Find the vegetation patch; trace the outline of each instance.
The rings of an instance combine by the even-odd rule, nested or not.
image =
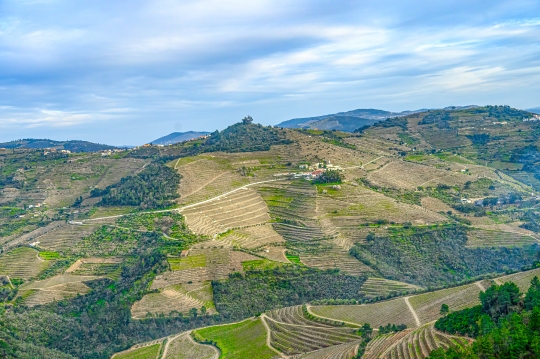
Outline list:
[[[381,237],[371,236],[366,243],[357,244],[351,249],[350,253],[364,263],[375,269],[386,278],[412,283],[425,287],[447,285],[471,278],[490,273],[500,273],[509,270],[519,270],[534,263],[540,248],[535,244],[523,247],[504,248],[470,248],[466,247],[468,239],[466,230],[459,226],[446,226],[448,227],[426,228],[393,229],[390,235]]]
[[[207,266],[206,257],[204,254],[197,254],[195,255],[191,255],[184,258],[171,257],[167,258],[170,266],[171,270],[178,271],[192,268],[203,267]]]
[[[430,354],[431,359],[442,359],[465,358],[469,359],[490,358],[537,358],[540,354],[540,281],[535,276],[525,296],[520,291],[518,286],[511,282],[500,285],[494,285],[479,294],[481,305],[449,314],[436,322],[435,327],[439,330],[449,333],[457,333],[476,338],[475,342],[470,346],[463,348],[438,349]]]
[[[276,353],[267,347],[266,342],[267,333],[264,326],[260,318],[256,318],[233,324],[195,330],[193,333],[194,339],[201,343],[216,345],[221,350],[221,359],[251,359],[255,358],[262,359],[270,359],[275,357]]]
[[[60,258],[61,257],[59,253],[57,252],[46,251],[43,251],[39,252],[40,259],[41,258],[45,260],[56,260]]]
[[[283,265],[273,269],[253,271],[246,271],[245,277],[238,273],[232,275],[226,281],[213,281],[214,299],[217,311],[223,315],[234,319],[247,317],[277,308],[305,303],[313,300],[328,299],[359,299],[359,291],[366,278],[351,276],[339,273],[339,270],[320,270],[306,267],[290,265]]]
[[[134,349],[121,353],[114,355],[114,359],[156,359],[160,351],[161,344],[157,344],[151,345],[140,348]]]
[[[102,197],[99,205],[108,206],[138,206],[142,209],[153,208],[161,208],[170,206],[178,196],[177,189],[180,182],[180,177],[176,171],[164,165],[156,164],[151,164],[138,174],[133,176],[124,177],[119,182],[104,189],[94,188],[91,193],[91,197]]]

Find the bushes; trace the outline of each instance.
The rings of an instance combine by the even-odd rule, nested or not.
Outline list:
[[[154,208],[162,208],[171,205],[172,201],[178,197],[177,189],[180,182],[180,175],[170,168],[163,165],[154,163],[148,166],[139,174],[122,178],[119,182],[102,190],[97,188],[91,191],[91,197],[103,196],[98,205],[109,206],[140,206],[141,209]]]
[[[454,334],[461,334],[476,338],[475,342],[470,346],[463,349],[451,349],[447,351],[440,349],[431,353],[429,359],[449,359],[466,358],[470,359],[491,358],[528,358],[532,359],[540,357],[540,303],[528,301],[528,298],[540,298],[540,286],[537,276],[532,281],[524,301],[515,283],[507,283],[503,285],[490,287],[487,291],[480,294],[482,305],[456,312],[440,319],[435,323],[435,327],[439,330]]]
[[[426,287],[432,286],[437,287],[454,283],[489,273],[500,273],[509,270],[518,270],[535,262],[539,248],[536,244],[528,247],[498,248],[466,248],[467,232],[463,227],[456,225],[440,228],[431,229],[415,228],[394,230],[393,234],[383,237],[372,237],[364,244],[359,243],[349,250],[351,254],[364,263],[375,269],[386,278],[412,283]]]
[[[239,319],[258,314],[268,310],[300,304],[319,299],[359,299],[358,293],[366,277],[355,277],[341,274],[336,270],[329,270],[323,271],[312,268],[289,265],[285,265],[271,269],[256,271],[247,271],[244,277],[238,274],[230,276],[228,280],[220,282],[213,282],[214,301],[218,312],[231,319]]]
[[[324,172],[315,180],[314,179],[314,183],[324,184],[325,183],[341,183],[345,176],[338,171],[336,170],[328,170]]]
[[[224,151],[225,152],[240,152],[263,151],[270,150],[272,145],[285,144],[291,143],[291,141],[285,138],[284,132],[270,127],[265,127],[261,125],[243,121],[242,123],[238,123],[231,126],[220,132],[216,131],[208,138],[204,144],[204,152]]]

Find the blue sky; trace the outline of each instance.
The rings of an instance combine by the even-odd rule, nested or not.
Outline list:
[[[0,141],[31,137],[62,139],[81,139],[118,145],[143,143],[175,131],[221,129],[249,114],[262,124],[276,124],[284,120],[362,108],[377,108],[394,111],[472,104],[506,104],[520,108],[540,107],[540,1],[474,1],[407,1],[401,0],[311,1],[139,0],[0,0]]]

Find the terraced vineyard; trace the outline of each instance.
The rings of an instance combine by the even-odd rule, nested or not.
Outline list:
[[[354,358],[358,351],[359,344],[358,341],[353,341],[347,343],[336,345],[311,352],[297,355],[289,357],[292,359],[350,359]]]
[[[122,258],[117,258],[111,257],[109,258],[85,258],[77,260],[76,262],[67,269],[65,273],[69,273],[82,276],[98,276],[107,277],[115,280],[120,276],[121,270],[121,264],[123,260]]]
[[[149,313],[154,314],[169,314],[174,311],[183,313],[187,313],[193,308],[200,310],[203,305],[210,314],[215,312],[210,281],[228,278],[229,274],[235,272],[243,272],[242,262],[247,261],[259,260],[260,258],[243,252],[233,251],[228,248],[204,248],[204,243],[198,248],[191,249],[188,256],[183,258],[168,258],[171,270],[157,276],[152,283],[151,288],[160,292],[148,294],[134,304],[132,308],[133,318],[142,319]]]
[[[386,297],[391,294],[401,294],[414,292],[423,289],[420,287],[407,283],[389,280],[382,278],[376,278],[372,277],[367,279],[367,280],[362,286],[360,293],[365,295],[368,298]]]
[[[244,188],[214,201],[205,203],[182,210],[182,214],[186,217],[186,221],[190,229],[195,233],[210,236],[225,232],[231,229],[260,225],[269,221],[268,209],[259,194],[255,191],[248,188]]]
[[[435,330],[432,323],[414,330],[410,329],[394,334],[379,336],[368,344],[363,359],[391,359],[395,358],[404,359],[423,359],[429,356],[431,351],[439,348],[460,347],[470,344],[471,340],[467,338],[445,334]]]
[[[349,322],[359,326],[367,322],[373,327],[384,326],[389,323],[394,324],[405,324],[409,327],[415,327],[432,322],[440,317],[439,311],[441,304],[447,304],[452,312],[479,304],[478,294],[494,283],[498,284],[510,281],[515,282],[523,292],[529,287],[531,279],[535,276],[540,276],[540,268],[518,273],[465,285],[410,296],[371,304],[357,305],[313,306],[307,307],[314,315],[339,321]],[[419,319],[417,324],[414,314]]]
[[[216,238],[216,241],[232,247],[240,247],[250,249],[260,248],[264,246],[270,246],[279,245],[285,242],[283,238],[274,230],[271,224],[268,223],[264,224],[244,228],[232,230],[221,235]]]
[[[98,224],[89,224],[85,225],[64,225],[35,239],[39,242],[39,247],[49,250],[58,251],[65,251],[75,247],[81,242],[83,238],[88,236],[94,232],[100,225]]]
[[[12,278],[28,279],[36,276],[50,266],[51,262],[42,260],[38,255],[40,253],[36,250],[28,247],[19,247],[1,255],[0,256],[0,275],[6,275]]]
[[[416,323],[415,319],[408,307],[406,301],[402,298],[371,304],[359,305],[314,306],[310,306],[309,309],[314,315],[339,321],[343,321],[353,323],[359,326],[368,323],[375,328],[389,324],[405,324],[409,327],[415,327]]]
[[[216,313],[213,301],[212,287],[210,282],[197,283],[169,286],[164,288],[157,293],[146,294],[140,301],[135,302],[131,309],[132,317],[138,319],[142,319],[146,317],[150,314],[156,316],[160,314],[167,315],[177,312],[187,316],[194,307],[200,314],[203,306],[207,314],[212,314]]]
[[[204,345],[194,342],[189,333],[185,333],[176,337],[168,339],[162,359],[219,359],[219,352],[213,347],[208,345]]]
[[[538,243],[537,239],[530,236],[520,235],[516,233],[498,231],[488,230],[473,230],[468,233],[468,238],[467,247],[506,247],[530,245],[531,244]]]
[[[157,359],[161,349],[162,344],[161,341],[149,343],[143,346],[135,346],[135,347],[123,352],[115,354],[111,359]]]
[[[371,173],[367,178],[372,182],[382,186],[387,187],[411,189],[415,189],[420,186],[437,186],[438,183],[450,185],[461,184],[471,180],[471,177],[459,172],[440,170],[433,167],[402,161],[392,161],[380,169]],[[406,176],[402,175],[406,172]]]
[[[345,343],[352,342],[359,343],[361,339],[352,328],[318,322],[307,319],[304,315],[302,310],[302,306],[295,306],[274,311],[261,317],[270,331],[270,342],[271,346],[288,355],[299,354],[314,351],[333,346]]]
[[[45,280],[32,282],[24,284],[19,288],[18,296],[21,297],[24,304],[30,307],[50,303],[56,301],[74,297],[80,294],[88,293],[91,289],[83,283],[101,278],[98,276],[83,276],[68,274],[62,274]]]
[[[221,352],[220,359],[251,359],[255,358],[262,359],[272,359],[276,357],[277,353],[269,348],[266,343],[267,332],[261,318],[251,318],[239,323],[198,329],[193,332],[194,337],[199,341],[214,341]]]
[[[381,219],[397,223],[411,222],[415,224],[437,223],[446,221],[447,219],[439,214],[428,210],[422,207],[399,202],[378,192],[360,186],[346,185],[342,185],[339,191],[329,191],[326,193],[319,193],[317,200],[317,207],[319,214],[329,219],[338,232],[342,232],[345,229],[350,231],[358,228],[358,224],[365,223],[373,223]]]
[[[228,161],[206,156],[199,156],[194,158],[183,159],[184,163],[177,166],[178,173],[182,176],[182,184],[179,190],[180,198],[180,202],[184,204],[194,203],[206,200],[230,191],[249,183],[250,177],[243,177],[237,173],[232,172],[233,168],[228,163]]]
[[[412,296],[410,297],[409,302],[417,314],[422,324],[428,323],[437,319],[440,317],[439,311],[441,306],[443,303],[448,305],[451,311],[455,311],[479,304],[480,304],[478,297],[482,287],[474,283],[468,285],[445,289]]]

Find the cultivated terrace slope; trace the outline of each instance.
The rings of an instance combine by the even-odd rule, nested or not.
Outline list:
[[[107,358],[136,344],[146,343],[117,357],[154,357],[179,354],[183,345],[195,357],[228,357],[351,358],[365,351],[413,349],[426,357],[432,348],[467,345],[469,341],[433,329],[442,302],[453,311],[475,304],[479,294],[505,273],[515,273],[511,279],[524,288],[532,278],[519,277],[537,268],[539,236],[537,182],[538,121],[529,113],[501,106],[419,113],[383,121],[354,133],[318,130],[280,129],[253,124],[250,117],[211,136],[168,146],[147,146],[114,153],[66,153],[35,149],[9,149],[0,151],[0,348],[7,357]],[[363,324],[384,328],[386,339],[367,347],[375,333]],[[248,349],[239,344],[244,337],[253,338],[255,344]],[[405,338],[410,345],[393,346],[398,337]],[[449,132],[438,141],[436,131]],[[363,311],[372,306],[383,311]]]

